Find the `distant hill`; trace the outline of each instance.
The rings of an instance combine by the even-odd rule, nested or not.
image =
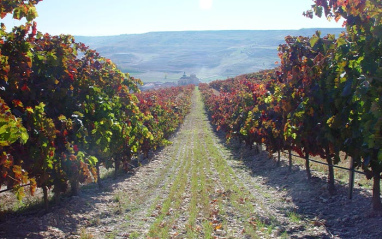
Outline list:
[[[123,72],[129,72],[133,77],[141,78],[144,82],[157,81],[177,81],[184,73],[195,74],[203,81],[221,79],[247,73],[275,67],[275,62],[279,60],[277,53],[277,47],[284,42],[285,36],[312,36],[317,29],[302,29],[298,30],[276,30],[210,31],[159,32],[153,32],[142,34],[132,34],[113,36],[102,36],[98,37],[76,36],[76,40],[84,43],[97,51],[117,64]],[[341,33],[344,29],[319,29],[323,35]]]

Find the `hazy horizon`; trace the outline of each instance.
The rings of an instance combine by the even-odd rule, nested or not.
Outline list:
[[[290,29],[258,29],[260,30],[252,29],[233,29],[217,30],[211,29],[213,30],[178,30],[158,31],[154,31],[138,33],[124,33],[112,35],[85,35],[75,34],[77,35],[70,34],[76,37],[111,37],[129,35],[139,35],[155,33],[171,33],[192,32],[230,32],[237,31],[235,32],[256,31],[295,31],[310,30],[315,29],[313,30],[318,30],[325,29],[325,30],[329,29],[338,30],[340,29],[344,31],[347,29],[340,27],[334,27],[324,28],[326,27],[320,28],[316,28],[312,27],[314,28],[310,28]]]
[[[136,1],[116,0],[111,1],[75,0],[58,1],[54,0],[45,0],[37,4],[37,11],[39,15],[36,19],[38,31],[47,32],[53,35],[65,34],[87,36],[109,36],[125,34],[140,34],[152,32],[220,30],[296,30],[306,28],[341,28],[342,23],[319,18],[309,19],[301,15],[304,11],[309,10],[313,0],[296,0],[292,1],[278,0],[259,1],[247,0],[238,0],[234,1],[226,0],[195,0],[185,1],[180,4],[175,0],[165,0],[161,1],[147,0]],[[20,25],[20,21],[12,19],[10,15],[0,21],[7,26],[8,32],[13,25]]]

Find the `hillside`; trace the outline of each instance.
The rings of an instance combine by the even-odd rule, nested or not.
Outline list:
[[[204,81],[226,78],[246,73],[272,68],[278,60],[277,51],[278,45],[284,42],[284,37],[288,35],[297,36],[312,36],[317,29],[301,29],[299,30],[280,30],[204,31],[164,32],[150,32],[152,33],[96,37],[76,36],[76,40],[86,44],[114,62],[125,72],[129,72],[132,76],[140,78],[144,81],[174,81],[180,78],[184,71],[188,74],[194,73]],[[329,33],[338,34],[344,29],[320,29],[323,35]]]

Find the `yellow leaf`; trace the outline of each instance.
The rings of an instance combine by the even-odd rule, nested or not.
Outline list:
[[[28,67],[31,68],[32,68],[32,62],[30,58],[27,62]]]
[[[30,193],[33,197],[37,186],[36,180],[33,178],[31,178],[30,181]]]
[[[17,165],[14,165],[13,167],[13,171],[15,175],[16,180],[17,179],[20,179],[22,175],[22,171],[21,166]]]
[[[312,116],[314,115],[314,110],[311,106],[309,114]]]
[[[30,113],[33,113],[34,112],[32,107],[28,107],[30,106],[26,107],[26,111]]]
[[[25,196],[24,188],[22,187],[18,187],[16,190],[16,196],[19,201],[21,201]]]
[[[222,224],[218,224],[220,225],[215,226],[215,231],[221,229],[222,228]]]

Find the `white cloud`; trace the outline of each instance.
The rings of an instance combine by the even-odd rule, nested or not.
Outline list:
[[[201,9],[206,10],[211,9],[213,4],[213,0],[200,0],[200,3],[199,4]]]

